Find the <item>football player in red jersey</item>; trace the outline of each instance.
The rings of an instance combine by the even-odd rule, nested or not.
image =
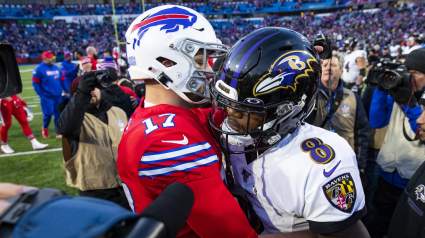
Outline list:
[[[1,104],[0,109],[3,122],[0,128],[0,137],[1,141],[0,150],[6,154],[10,154],[16,152],[8,145],[8,131],[11,126],[12,122],[12,114],[19,123],[22,129],[23,134],[29,139],[32,146],[33,150],[38,150],[47,148],[49,144],[44,144],[39,142],[35,137],[29,124],[28,116],[26,106],[27,108],[26,102],[17,95],[13,95],[13,96],[1,99]]]
[[[224,56],[227,50],[216,36],[211,24],[199,13],[189,8],[171,5],[167,5],[150,9],[135,19],[126,33],[129,73],[133,80],[144,80],[146,87],[146,96],[129,121],[119,146],[117,163],[119,175],[124,185],[130,205],[135,212],[140,213],[147,206],[169,185],[174,182],[180,182],[191,188],[194,194],[195,202],[186,224],[177,237],[222,237],[257,237],[256,233],[250,226],[236,200],[226,188],[220,174],[221,152],[219,146],[211,135],[208,126],[208,117],[209,110],[196,107],[206,103],[207,83],[213,76],[213,72],[208,62],[213,58]]]

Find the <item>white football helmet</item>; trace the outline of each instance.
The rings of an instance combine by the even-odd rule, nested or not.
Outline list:
[[[129,66],[128,72],[133,80],[146,79],[155,79],[166,88],[172,90],[187,102],[197,104],[204,103],[208,94],[208,80],[211,80],[214,75],[210,65],[219,57],[224,57],[227,49],[216,36],[213,28],[206,18],[194,10],[186,7],[173,5],[165,5],[150,9],[139,16],[134,20],[126,32],[127,50],[127,55]]]

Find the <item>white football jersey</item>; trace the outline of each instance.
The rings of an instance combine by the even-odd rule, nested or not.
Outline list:
[[[395,58],[395,57],[399,56],[399,53],[400,45],[390,45],[389,48],[390,52],[390,56]]]
[[[367,59],[367,55],[366,51],[362,50],[354,50],[354,51],[348,54],[344,57],[343,72],[341,77],[344,82],[349,83],[355,83],[356,79],[360,72],[359,68],[356,64],[356,59],[360,57],[365,57],[363,58]]]
[[[343,138],[332,132],[311,125],[305,124],[292,134],[288,136],[276,145],[263,153],[255,160],[248,164],[243,154],[235,154],[230,157],[236,181],[247,193],[251,204],[264,225],[265,233],[290,232],[305,230],[309,229],[317,233],[330,233],[338,229],[344,228],[344,222],[360,219],[364,213],[365,199],[355,155],[349,144]]]

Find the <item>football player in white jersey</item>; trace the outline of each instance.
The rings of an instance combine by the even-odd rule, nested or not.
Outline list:
[[[344,87],[351,89],[353,88],[353,91],[356,91],[363,82],[364,77],[366,76],[367,60],[367,55],[366,51],[355,48],[357,47],[357,40],[351,38],[346,41],[346,45],[348,46],[348,51],[344,58],[343,72],[341,77],[345,84]]]
[[[304,123],[305,119],[314,107],[314,101],[321,73],[320,63],[309,41],[299,33],[285,28],[266,27],[257,30],[240,39],[233,47],[220,67],[220,73],[212,83],[210,89],[212,98],[213,112],[210,116],[210,125],[219,134],[223,148],[227,155],[227,173],[228,184],[236,186],[229,188],[234,191],[242,189],[244,197],[248,200],[264,228],[261,234],[271,234],[275,237],[332,237],[357,238],[368,237],[368,233],[359,219],[365,214],[365,199],[355,155],[347,142],[335,133]]]

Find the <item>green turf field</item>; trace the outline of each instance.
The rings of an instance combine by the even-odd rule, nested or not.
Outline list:
[[[32,129],[35,136],[40,142],[49,144],[48,150],[58,148],[55,150],[41,153],[26,155],[19,155],[20,152],[33,152],[30,143],[22,133],[19,123],[14,118],[9,132],[9,145],[19,154],[10,156],[8,155],[0,154],[0,182],[9,182],[34,186],[39,187],[47,187],[61,189],[71,194],[75,194],[75,190],[66,186],[64,179],[64,173],[62,160],[61,141],[55,138],[53,118],[49,127],[50,131],[50,139],[43,139],[41,135],[42,119],[41,110],[38,97],[32,87],[31,78],[33,66],[20,66],[21,76],[23,85],[23,89],[20,95],[27,103],[34,113],[34,118],[30,123]]]

